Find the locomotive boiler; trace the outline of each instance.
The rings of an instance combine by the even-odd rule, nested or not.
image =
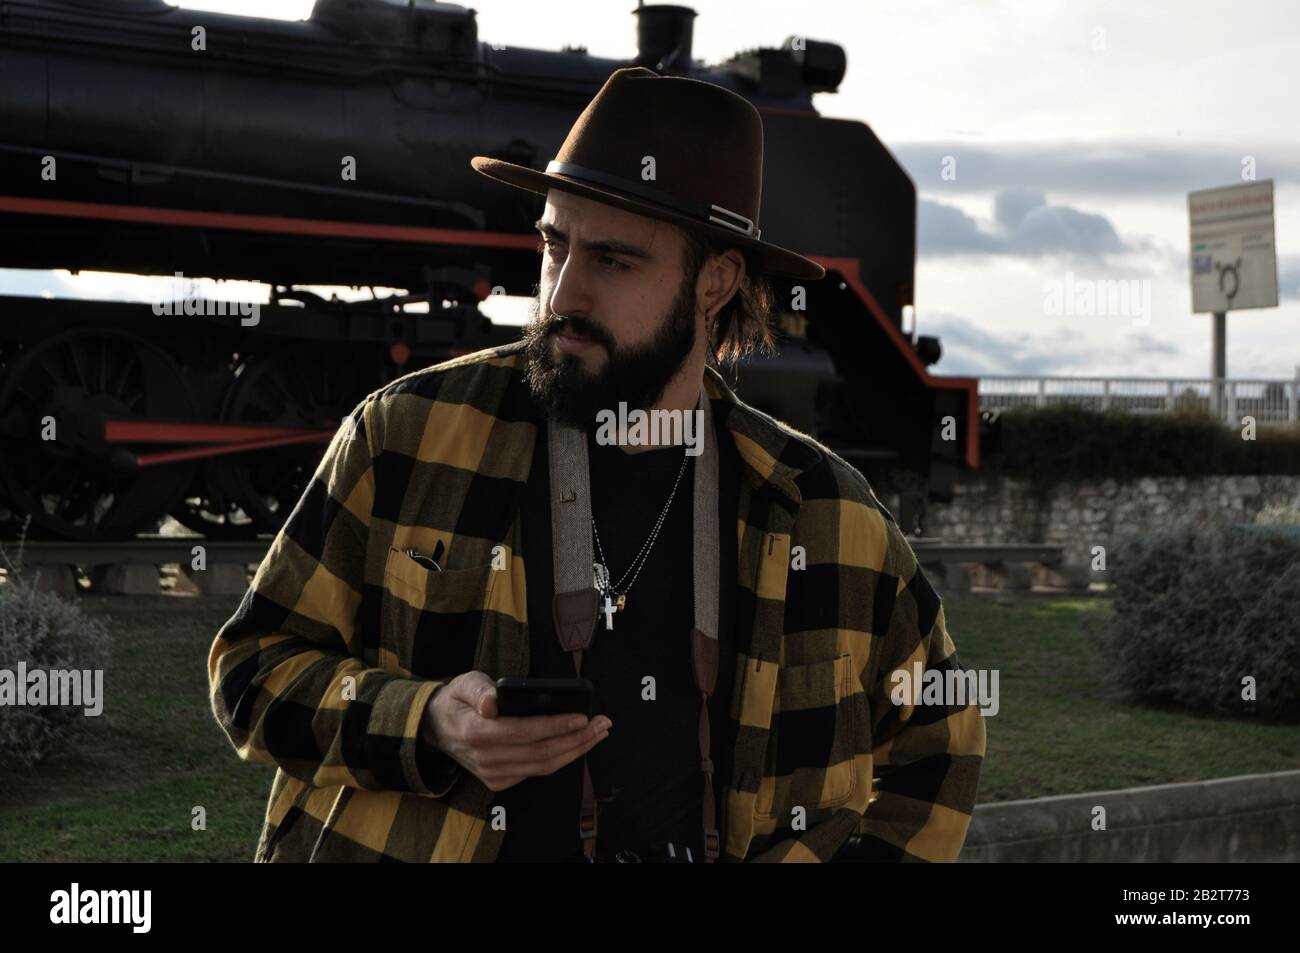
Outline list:
[[[167,515],[212,538],[246,537],[276,531],[300,495],[337,423],[360,398],[400,373],[519,337],[519,328],[490,321],[479,307],[489,294],[530,295],[539,277],[534,222],[544,199],[491,182],[470,169],[470,156],[489,155],[543,169],[576,117],[612,71],[632,64],[724,85],[754,102],[766,127],[762,231],[827,267],[827,278],[806,284],[801,310],[779,313],[780,353],[743,362],[730,378],[743,399],[821,440],[864,472],[881,493],[897,489],[913,502],[948,498],[956,473],[978,465],[979,420],[973,380],[931,375],[939,342],[903,333],[903,309],[913,301],[916,195],[909,177],[865,124],[818,115],[812,94],[837,90],[848,64],[841,46],[797,35],[710,66],[692,57],[693,9],[643,5],[634,11],[638,55],[632,60],[596,58],[580,47],[547,52],[480,41],[474,9],[431,0],[317,0],[308,20],[284,22],[172,8],[158,0],[13,0],[0,5],[0,267],[261,281],[271,290],[253,311],[178,298],[172,307],[121,301],[0,295],[0,529],[72,539],[119,539],[156,528]],[[398,290],[358,301],[322,296],[320,286]],[[795,301],[790,279],[775,279],[778,302]]]

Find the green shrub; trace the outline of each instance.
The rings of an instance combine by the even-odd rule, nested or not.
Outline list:
[[[102,621],[85,616],[76,604],[50,593],[37,591],[30,582],[11,572],[7,582],[0,586],[0,669],[17,674],[20,662],[24,662],[27,670],[90,670],[106,668],[110,655],[110,634]],[[51,705],[4,705],[0,705],[0,776],[15,766],[28,766],[44,760],[60,748],[84,722],[98,720],[85,717],[83,707]]]
[[[1098,619],[1090,631],[1107,666],[1108,681],[1126,696],[1151,702],[1172,703],[1195,711],[1252,714],[1268,719],[1300,718],[1300,631],[1295,610],[1300,604],[1300,533],[1263,526],[1202,528],[1182,525],[1116,541],[1107,560],[1115,610]],[[1255,679],[1256,701],[1242,699],[1244,677]]]
[[[1039,482],[1051,483],[1067,480],[1108,479],[1124,480],[1157,475],[1189,476],[1247,474],[1300,474],[1300,428],[1279,426],[1257,426],[1255,440],[1244,440],[1240,430],[1226,427],[1196,408],[1176,407],[1170,414],[1140,415],[1117,410],[1097,411],[1067,403],[1040,408],[1018,408],[1000,415],[998,448],[988,453],[984,465],[991,474],[1032,479]]]

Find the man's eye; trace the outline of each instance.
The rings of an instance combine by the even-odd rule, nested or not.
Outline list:
[[[612,266],[612,270],[619,271],[626,270],[629,266],[609,256],[602,256],[599,260],[603,263],[608,263],[608,265]]]

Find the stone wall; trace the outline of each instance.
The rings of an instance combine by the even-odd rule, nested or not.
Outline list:
[[[1166,525],[1173,520],[1190,520],[1200,524],[1253,522],[1264,507],[1295,505],[1300,498],[1300,476],[1213,476],[1205,477],[1150,477],[1121,482],[1113,480],[1061,484],[1042,494],[1024,480],[976,478],[958,482],[952,504],[931,504],[925,520],[925,535],[946,543],[1047,543],[1063,545],[1065,566],[1086,567],[1092,562],[1092,546],[1107,546],[1117,537]],[[1036,570],[1035,583],[1053,584],[1049,574]],[[1094,574],[1093,581],[1102,581],[1101,574]],[[974,585],[985,584],[975,577]]]
[[[1300,770],[1185,783],[977,805],[959,862],[1215,862],[1300,862]],[[1098,829],[1103,816],[1106,829]]]

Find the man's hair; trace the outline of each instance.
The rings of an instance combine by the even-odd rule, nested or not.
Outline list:
[[[683,266],[685,278],[693,287],[704,264],[711,257],[733,247],[744,255],[746,266],[745,277],[732,298],[719,309],[710,339],[707,356],[710,364],[733,363],[753,353],[765,354],[775,350],[775,338],[771,316],[774,300],[773,290],[754,255],[744,248],[687,226],[682,229],[685,235]]]

